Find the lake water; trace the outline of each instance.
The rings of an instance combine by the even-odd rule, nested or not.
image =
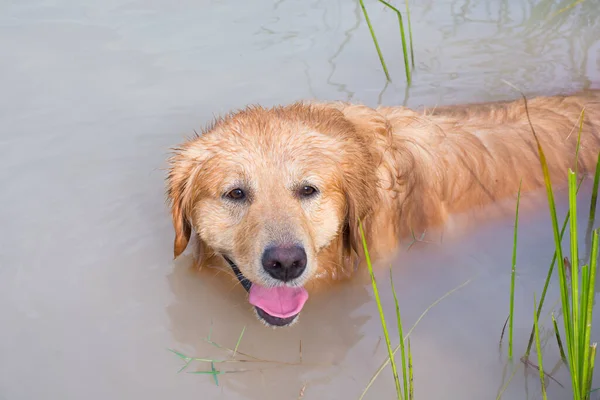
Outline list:
[[[365,1],[393,79],[388,85],[357,1],[193,1],[141,0],[137,1],[9,0],[2,3],[0,15],[0,255],[0,400],[42,399],[324,399],[359,398],[387,354],[369,281],[362,278],[310,299],[298,325],[286,330],[268,330],[249,312],[244,291],[218,276],[190,273],[188,255],[172,261],[173,231],[164,198],[165,161],[171,148],[219,114],[253,103],[273,105],[311,98],[416,107],[517,98],[507,80],[530,95],[579,90],[600,83],[600,9],[590,0],[557,14],[574,1],[543,0],[419,1],[411,5],[416,67],[411,88],[406,89],[396,16],[374,0]],[[552,234],[542,192],[538,205],[521,213],[515,306],[515,363],[506,363],[506,342],[500,351],[497,344],[508,311],[513,217],[507,216],[481,225],[464,236],[436,244],[418,244],[400,255],[393,268],[406,330],[439,297],[466,281],[471,282],[442,301],[426,314],[411,334],[416,399],[494,399],[516,369],[502,399],[541,399],[537,370],[523,368],[518,359],[525,349],[531,326],[534,291],[539,296],[552,254]],[[212,375],[178,373],[183,363],[168,347],[195,357],[226,359],[230,354],[205,340],[234,348],[244,328],[238,351],[263,361],[252,363],[216,363],[218,386]],[[367,391],[365,399],[394,398],[394,383],[388,366]],[[545,364],[550,370],[559,359],[548,316],[544,313]],[[567,388],[548,382],[549,399],[569,398],[569,381],[565,366],[552,375]],[[394,308],[385,268],[378,275],[388,323],[394,328]],[[588,209],[591,186],[582,186],[581,209]],[[196,362],[186,371],[211,371],[210,363]],[[548,304],[558,304],[556,284],[550,290]],[[563,191],[558,200],[561,217],[566,211],[566,198]],[[600,339],[600,326],[595,323],[594,339]]]

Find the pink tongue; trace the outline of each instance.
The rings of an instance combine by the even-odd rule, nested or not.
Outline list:
[[[287,318],[298,314],[301,310],[308,298],[308,292],[303,288],[296,288],[284,286],[270,288],[266,288],[253,283],[249,292],[249,303],[260,308],[272,316],[282,318]]]

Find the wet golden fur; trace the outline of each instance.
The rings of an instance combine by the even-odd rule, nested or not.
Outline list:
[[[176,257],[184,251],[193,232],[197,233],[199,265],[225,266],[221,254],[230,256],[249,280],[267,285],[274,284],[261,272],[260,259],[264,246],[271,242],[296,241],[305,245],[308,261],[307,272],[293,284],[304,285],[311,281],[351,277],[362,256],[357,222],[363,220],[372,256],[377,259],[390,257],[401,237],[445,224],[450,214],[467,211],[516,194],[521,178],[523,192],[541,187],[543,182],[537,149],[527,117],[523,99],[508,102],[446,107],[417,112],[403,107],[370,107],[345,103],[302,103],[272,108],[250,107],[220,119],[202,134],[182,144],[170,160],[168,191],[175,231],[174,253]],[[553,183],[564,181],[569,167],[573,167],[581,111],[585,108],[578,169],[584,173],[593,171],[600,148],[600,91],[588,91],[570,96],[540,97],[528,100],[530,118],[546,154]],[[251,193],[247,204],[233,204],[223,199],[223,194],[241,184]],[[294,189],[307,182],[319,189],[318,197],[308,200],[299,199]]]

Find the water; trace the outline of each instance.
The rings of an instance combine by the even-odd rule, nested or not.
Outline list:
[[[600,13],[592,0],[548,19],[571,1],[420,1],[412,5],[416,69],[412,89],[406,91],[396,16],[371,0],[366,2],[393,79],[387,85],[358,3],[345,1],[137,1],[115,0],[99,2],[23,0],[4,2],[0,16],[0,187],[0,399],[163,399],[167,398],[240,399],[317,399],[358,398],[386,355],[380,325],[368,280],[359,280],[311,298],[297,327],[274,331],[263,327],[248,310],[244,292],[218,276],[190,274],[188,257],[172,261],[172,227],[164,200],[164,167],[169,148],[217,115],[253,102],[271,106],[306,98],[406,105],[413,107],[516,98],[504,79],[532,94],[576,90],[600,82]],[[445,293],[471,278],[472,282],[429,311],[412,333],[417,398],[425,399],[450,398],[471,399],[494,398],[502,384],[506,348],[498,353],[498,339],[508,308],[512,218],[507,216],[440,245],[417,245],[395,262],[394,273],[406,327],[411,326],[428,306]],[[515,322],[516,355],[523,353],[529,333],[534,291],[539,294],[552,252],[552,236],[545,208],[525,212],[521,224]],[[208,335],[217,343],[234,348],[245,325],[239,351],[276,363],[215,364],[216,369],[236,372],[218,375],[218,387],[210,375],[176,374],[182,363],[167,347],[198,357],[227,358],[227,354],[202,339]],[[504,399],[541,398],[536,370],[524,374],[521,367],[508,386]],[[388,367],[366,394],[369,399],[392,398],[395,387]],[[380,276],[387,315],[394,313],[385,269]],[[549,367],[559,359],[550,336],[544,354]],[[550,381],[550,398],[568,398],[568,391]],[[568,376],[563,367],[554,376],[568,387]],[[591,187],[583,187],[582,207],[587,207]],[[188,370],[210,370],[210,365],[197,363]],[[564,194],[559,202],[563,216],[566,205]],[[559,299],[554,287],[549,295],[552,301]]]

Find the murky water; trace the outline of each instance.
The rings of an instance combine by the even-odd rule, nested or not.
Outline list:
[[[600,82],[600,10],[592,0],[555,15],[572,0],[419,1],[411,6],[416,68],[411,90],[405,88],[396,16],[373,1],[366,2],[394,81],[387,85],[359,6],[356,1],[215,1],[117,0],[93,2],[38,0],[4,1],[0,15],[0,205],[0,399],[297,399],[358,398],[387,355],[369,282],[362,280],[336,287],[309,300],[299,324],[288,330],[267,330],[250,314],[243,290],[218,276],[190,274],[188,257],[172,262],[172,227],[164,202],[164,170],[168,149],[217,114],[252,103],[270,105],[308,98],[417,106],[508,99],[516,95],[503,79],[533,94],[579,89]],[[417,399],[493,399],[515,369],[506,363],[506,348],[498,350],[499,335],[508,309],[512,216],[480,226],[466,236],[436,245],[418,244],[402,254],[393,269],[406,328],[412,326],[429,304],[464,281],[473,280],[429,311],[411,334]],[[530,331],[534,291],[539,295],[552,253],[552,235],[545,207],[523,212],[519,243],[515,325],[516,355],[522,354]],[[183,362],[166,348],[199,357],[224,359],[229,354],[204,340],[207,335],[220,345],[234,348],[245,326],[238,351],[259,359],[255,363],[216,363],[218,386],[211,375],[176,374]],[[541,398],[537,371],[518,369],[504,393],[504,399]],[[392,399],[394,387],[389,367],[375,381],[365,398]],[[393,304],[384,269],[379,276],[386,311],[393,327]],[[545,319],[544,332],[549,339],[543,355],[550,368],[559,359]],[[568,390],[549,382],[550,398],[568,398]],[[211,371],[210,363],[196,362],[187,371]],[[587,208],[591,187],[582,187],[582,209]],[[565,367],[554,374],[568,388]],[[549,295],[552,302],[559,301],[554,287]],[[563,216],[566,206],[564,194],[559,202]]]

